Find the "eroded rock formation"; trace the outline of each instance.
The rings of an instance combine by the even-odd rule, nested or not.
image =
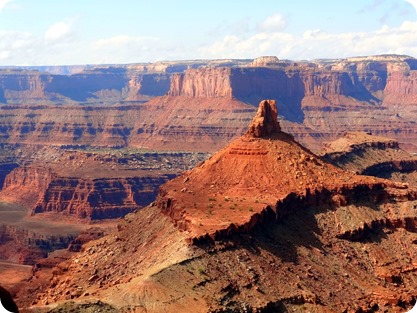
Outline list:
[[[277,128],[265,137],[257,137],[250,131],[200,165],[164,185],[155,203],[136,213],[127,215],[115,233],[85,245],[84,250],[71,260],[59,265],[50,287],[36,299],[37,305],[73,298],[78,304],[106,299],[107,304],[119,310],[145,310],[149,312],[179,311],[184,312],[263,312],[293,310],[298,311],[307,310],[325,312],[365,312],[370,309],[399,312],[411,307],[417,286],[414,279],[415,267],[409,260],[417,257],[413,244],[417,239],[415,231],[417,189],[405,184],[347,172],[326,163]],[[275,124],[276,107],[274,101],[262,101],[259,115],[248,129],[259,129],[261,117],[267,130]]]
[[[80,218],[101,219],[118,218],[143,207],[153,201],[156,195],[158,186],[174,176],[169,174],[157,176],[98,178],[60,176],[48,167],[30,166],[22,166],[13,170],[6,178],[4,186],[0,193],[0,197],[5,200],[23,205],[31,208],[31,214],[51,212]]]
[[[260,104],[258,111],[247,131],[246,134],[255,138],[260,138],[269,136],[279,132],[281,129],[279,124],[277,120],[278,113],[276,107],[275,100],[263,100]]]
[[[0,258],[18,264],[34,265],[39,259],[47,257],[50,252],[61,249],[66,249],[69,245],[76,237],[79,230],[74,230],[73,233],[61,230],[61,234],[45,234],[43,231],[29,230],[22,225],[0,225]]]
[[[327,152],[323,156],[324,160],[342,168],[360,174],[392,179],[392,180],[417,185],[417,158],[401,148],[398,142],[392,139],[370,135],[365,133],[355,133],[349,132],[334,142],[328,143],[325,147]]]

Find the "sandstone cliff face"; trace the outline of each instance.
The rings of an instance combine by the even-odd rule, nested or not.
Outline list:
[[[251,119],[256,109],[252,106],[233,99],[221,97],[210,98],[204,97],[198,98],[182,96],[167,96],[153,99],[141,107],[141,116],[136,122],[129,142],[131,146],[160,150],[211,151],[219,148],[246,130],[245,126]]]
[[[370,92],[375,95],[381,95],[381,92],[385,89],[387,82],[388,68],[388,64],[386,63],[374,61],[369,61],[367,62],[362,62],[357,64],[354,68],[357,71],[358,79],[363,86]]]
[[[51,182],[48,187],[39,198],[32,210],[32,214],[51,212],[83,218],[93,219],[92,220],[117,218],[139,209],[149,204],[156,196],[156,186],[162,183],[169,178],[163,176],[156,178],[149,177],[137,178],[113,179],[97,179],[91,180],[83,178],[58,178]]]
[[[147,99],[157,96],[162,96],[166,94],[169,90],[171,82],[171,77],[167,74],[137,74],[133,75],[128,75],[131,77],[128,83],[128,91],[127,96],[124,95],[124,91],[122,91],[122,96],[128,101],[135,101]]]
[[[230,98],[232,95],[232,87],[230,83],[230,76],[231,70],[227,68],[202,68],[197,70],[191,69],[182,74],[177,74],[173,76],[169,93],[170,96],[204,97],[226,97]]]
[[[5,178],[6,178],[9,173],[14,169],[19,166],[17,163],[4,163],[0,164],[0,189],[3,187]]]
[[[163,73],[139,73],[122,68],[100,68],[96,69],[92,69],[70,75],[60,75],[45,73],[40,73],[36,71],[12,70],[0,70],[0,102],[9,104],[66,103],[80,103],[91,102],[112,104],[119,101],[139,101],[166,94],[169,89],[170,81],[170,75]]]
[[[233,93],[233,97],[256,106],[262,99],[275,99],[279,110],[281,114],[291,121],[300,122],[303,120],[303,113],[301,109],[301,100],[303,97],[305,88],[299,72],[292,72],[288,73],[284,70],[280,68],[244,68],[240,69],[233,69],[231,80]]]
[[[173,76],[169,94],[173,96],[200,97],[232,97],[254,105],[264,98],[276,99],[281,113],[287,120],[303,123],[305,111],[328,111],[361,107],[365,109],[381,103],[387,82],[388,63],[370,61],[366,62],[352,63],[347,62],[328,66],[310,63],[300,64],[281,62],[267,58],[256,61],[248,67],[232,68],[204,68],[189,70],[182,74],[178,74]]]
[[[25,264],[34,265],[38,259],[47,257],[48,253],[60,249],[65,249],[76,237],[76,232],[70,234],[54,235],[50,235],[39,233],[15,225],[0,225],[0,259],[7,260],[19,264]]]
[[[32,214],[52,212],[79,218],[85,218],[94,220],[116,218],[123,216],[147,205],[155,199],[158,186],[174,176],[169,174],[154,177],[110,178],[99,178],[95,179],[82,177],[66,177],[60,176],[47,167],[23,166],[13,170],[5,179],[5,183],[0,195],[3,200],[19,203],[30,208]]]
[[[89,65],[81,66],[31,67],[7,67],[0,69],[0,103],[14,104],[65,103],[71,104],[82,103],[111,104],[128,101],[145,101],[157,96],[165,95],[169,91],[171,83],[171,76],[183,72],[188,69],[203,67],[229,67],[234,65],[247,64],[251,60],[204,60],[200,61],[163,62],[140,64],[105,66],[93,66]],[[192,94],[198,89],[206,90],[205,95],[224,96],[224,91],[220,91],[223,83],[216,77],[215,70],[208,70],[211,82],[206,83],[207,78],[201,80],[197,85],[197,89],[193,91],[193,87],[189,87],[186,92]],[[220,89],[213,93],[212,89]]]
[[[123,66],[93,67],[72,75],[55,75],[26,70],[2,70],[0,82],[0,102],[9,103],[1,108],[8,112],[0,118],[0,138],[2,142],[25,143],[129,146],[170,149],[182,142],[186,146],[187,136],[192,139],[194,148],[214,151],[243,133],[255,105],[262,99],[275,99],[281,115],[288,123],[284,122],[282,128],[315,149],[320,149],[320,142],[334,140],[347,131],[364,131],[396,139],[407,145],[410,150],[417,150],[413,107],[417,105],[416,74],[417,68],[415,59],[405,56],[377,56],[339,60],[320,60],[312,62],[301,62],[283,61],[269,56],[254,60],[228,60],[169,62]],[[236,102],[240,102],[241,111],[236,115]],[[198,115],[203,113],[211,122],[206,122]],[[55,106],[51,103],[61,103],[65,105]],[[220,105],[222,116],[218,115]]]
[[[412,130],[414,126],[412,111],[406,109],[404,105],[417,105],[415,85],[415,63],[413,58],[397,56],[382,56],[380,57],[357,58],[328,62],[303,63],[283,62],[270,58],[260,59],[246,67],[238,67],[225,70],[215,69],[217,75],[226,75],[220,80],[231,85],[225,86],[221,90],[231,90],[231,96],[241,101],[255,105],[263,98],[276,99],[279,110],[286,120],[304,125],[312,135],[320,140],[333,140],[347,131],[367,131],[372,133],[397,139],[404,143],[412,143],[416,140]],[[204,75],[211,76],[201,69],[186,72],[173,79],[170,94],[191,97],[220,96],[216,85],[199,83]],[[299,139],[306,137],[301,133],[292,133]],[[313,141],[303,141],[316,148]],[[186,87],[181,86],[185,81]],[[230,96],[228,91],[225,96]]]
[[[45,88],[47,92],[58,96],[65,97],[63,101],[67,100],[79,102],[102,102],[111,104],[120,101],[130,101],[147,99],[165,94],[168,90],[169,86],[169,75],[165,74],[144,74],[132,72],[127,72],[125,69],[115,68],[111,69],[90,71],[88,72],[75,74],[70,76],[57,75],[51,76],[50,81]]]
[[[0,140],[9,143],[18,143],[48,145],[135,147],[148,149],[206,151],[211,151],[222,146],[243,132],[247,123],[256,109],[252,106],[233,99],[225,98],[161,97],[156,97],[147,103],[140,105],[108,106],[101,107],[47,106],[7,106],[2,108],[7,113],[0,121]]]
[[[48,98],[45,90],[45,85],[48,83],[49,79],[48,75],[38,73],[38,72],[21,71],[15,70],[17,71],[10,71],[0,73],[0,103],[15,102],[21,102],[33,100],[36,101],[44,100]]]
[[[388,71],[388,75],[386,87],[384,90],[384,104],[388,106],[392,106],[415,105],[417,102],[417,69],[406,65],[400,66],[393,65],[389,66]]]
[[[19,199],[18,203],[25,205],[33,205],[41,194],[47,189],[49,185],[57,176],[53,171],[46,167],[26,167],[18,167],[13,170],[6,176],[3,187],[1,191],[2,198],[6,200]]]
[[[277,100],[281,114],[291,121],[302,122],[304,115],[303,110],[311,106],[320,107],[331,107],[347,100],[352,103],[356,102],[347,98],[357,95],[370,98],[370,96],[364,93],[365,88],[359,82],[351,81],[355,79],[350,77],[350,73],[321,70],[306,65],[305,67],[301,66],[290,69],[279,67],[259,67],[225,69],[219,68],[208,68],[192,70],[188,70],[183,74],[178,74],[173,76],[169,95],[174,96],[197,97],[231,97],[254,104],[265,98]]]
[[[50,144],[61,145],[65,144],[126,146],[134,124],[132,119],[139,117],[139,108],[135,107],[112,107],[92,109],[88,107],[30,106],[22,106],[7,106],[2,109],[9,113],[1,120],[0,135],[5,142],[14,143],[41,144],[45,145]]]

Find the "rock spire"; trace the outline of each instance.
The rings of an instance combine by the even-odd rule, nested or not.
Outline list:
[[[273,134],[281,131],[281,129],[277,119],[277,109],[275,100],[262,100],[259,105],[257,113],[245,134],[256,138],[260,138],[269,136]]]

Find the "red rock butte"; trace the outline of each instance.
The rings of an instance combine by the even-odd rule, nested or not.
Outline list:
[[[97,304],[99,299],[113,306],[120,312],[199,312],[203,313],[248,312],[377,312],[402,312],[411,306],[417,287],[415,276],[417,264],[412,262],[417,256],[414,246],[417,241],[416,224],[417,190],[407,185],[347,172],[325,162],[299,144],[289,135],[279,130],[275,101],[261,101],[259,111],[245,134],[192,170],[163,185],[155,203],[135,213],[127,215],[116,233],[86,244],[78,255],[56,268],[50,286],[33,302],[38,305],[68,300]]]
[[[271,209],[277,217],[285,212],[279,208],[287,197],[296,194],[302,197],[308,197],[325,190],[336,203],[347,203],[345,191],[365,187],[371,189],[378,185],[396,185],[392,182],[377,180],[372,177],[360,176],[342,170],[324,162],[310,151],[296,142],[292,136],[281,131],[277,118],[277,110],[275,100],[262,100],[258,110],[246,133],[196,168],[161,186],[156,203],[165,213],[171,217],[179,228],[188,232],[191,239],[207,237],[215,238],[220,234],[230,233],[237,229],[252,229],[267,210]]]

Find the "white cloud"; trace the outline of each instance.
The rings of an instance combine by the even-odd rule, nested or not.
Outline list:
[[[253,58],[264,55],[275,55],[282,59],[291,59],[340,58],[361,55],[368,55],[392,53],[405,54],[417,57],[417,21],[407,21],[396,27],[384,26],[372,32],[354,32],[334,33],[316,29],[306,30],[301,34],[293,34],[283,30],[284,24],[278,22],[282,19],[276,15],[272,15],[261,23],[247,31],[240,31],[232,32],[220,39],[211,41],[197,48],[188,42],[181,42],[178,37],[169,40],[153,37],[120,35],[108,38],[103,38],[92,43],[83,41],[78,37],[79,33],[74,30],[75,26],[74,19],[69,19],[52,25],[41,36],[33,33],[12,31],[0,31],[0,59],[2,64],[19,65],[45,65],[99,63],[130,63],[163,60],[195,59],[204,58]]]
[[[378,30],[373,32],[361,32],[331,33],[319,30],[306,30],[302,35],[298,36],[283,32],[260,32],[248,37],[227,36],[221,40],[200,48],[199,52],[203,57],[210,58],[219,57],[230,58],[245,58],[256,57],[262,55],[275,55],[281,58],[298,59],[331,58],[340,58],[359,55],[368,55],[392,53],[405,54],[417,57],[417,22],[406,21],[403,24],[396,28],[385,26]]]
[[[2,50],[1,52],[0,50],[0,60],[8,59],[10,55],[10,51],[6,50]]]
[[[14,0],[0,0],[0,12],[2,11],[5,6],[9,3],[13,1]]]
[[[211,37],[215,37],[224,36],[225,34],[229,34],[242,35],[251,32],[253,27],[251,25],[251,19],[247,17],[246,17],[236,21],[229,21],[223,22],[206,32],[207,35]]]
[[[24,32],[12,31],[0,31],[0,58],[3,64],[9,64],[11,65],[21,63],[20,59],[23,59],[29,61],[31,60],[31,56],[26,52],[32,47],[37,47],[36,41],[33,35],[29,33]]]
[[[81,51],[79,47],[82,45],[67,39],[52,41],[45,40],[44,36],[36,36],[35,34],[27,32],[11,31],[0,31],[0,54],[2,65],[51,65],[66,64],[77,55],[85,56],[87,54],[85,50]]]
[[[413,6],[417,13],[417,0],[404,0],[409,3]]]
[[[259,31],[271,32],[275,32],[283,30],[287,26],[287,22],[284,17],[280,14],[274,14],[268,17],[262,22],[257,27]]]
[[[327,35],[319,29],[315,29],[313,30],[308,30],[303,33],[303,39],[308,40],[313,40]]]
[[[46,30],[44,36],[47,41],[56,41],[67,37],[72,34],[72,29],[73,21],[71,20],[67,20],[65,21],[59,22],[52,25]]]
[[[273,51],[272,55],[276,55],[277,46],[282,47],[292,42],[294,38],[291,34],[283,33],[264,33],[262,32],[245,39],[242,39],[235,36],[226,36],[223,40],[199,49],[199,53],[202,58],[249,58],[264,55],[271,55],[271,51]]]

